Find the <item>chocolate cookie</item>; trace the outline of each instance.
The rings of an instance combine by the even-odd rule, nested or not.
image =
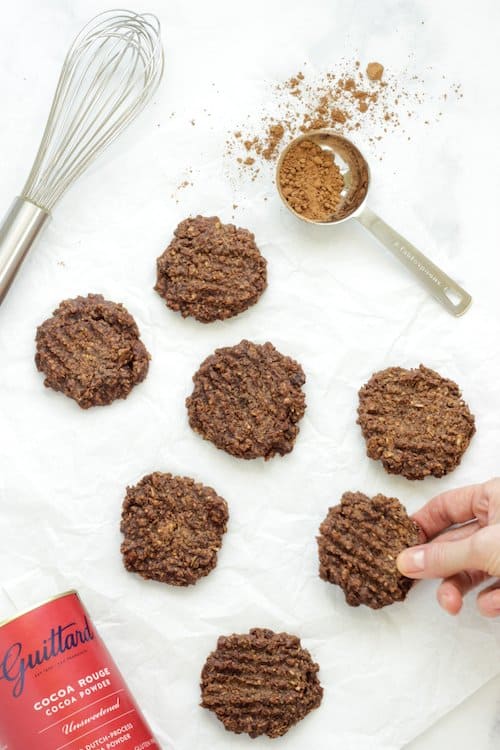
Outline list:
[[[238,345],[218,349],[203,362],[193,378],[195,386],[192,395],[186,399],[186,403],[191,427],[206,439],[234,456],[246,459],[261,457],[268,459],[277,454],[283,455],[291,451],[299,430],[297,423],[305,413],[305,398],[302,387],[306,379],[302,368],[296,361],[279,353],[271,343],[259,345],[243,339]]]
[[[125,537],[121,547],[124,564],[127,570],[138,573],[143,577],[178,586],[194,584],[202,577],[208,575],[217,564],[217,553],[221,546],[228,519],[227,503],[211,488],[186,477],[173,476],[169,473],[156,472],[142,478],[137,485],[127,488],[122,511],[121,530]]]
[[[231,224],[222,224],[218,217],[197,217],[183,220],[175,231],[173,240],[157,261],[157,281],[155,289],[166,301],[168,307],[181,313],[184,317],[191,316],[204,323],[229,318],[245,310],[257,302],[267,285],[267,264],[256,245],[253,234],[246,229],[238,228]]]
[[[359,391],[358,421],[367,445],[367,454],[371,459],[380,459],[387,472],[402,475],[409,479],[421,479],[429,475],[441,477],[454,469],[459,463],[475,431],[474,418],[463,399],[458,384],[441,376],[436,372],[420,364],[419,368],[409,370],[398,367],[391,367],[376,373]]]
[[[37,328],[35,364],[45,375],[44,385],[73,398],[83,410],[93,406],[109,404],[117,398],[126,398],[134,386],[145,379],[149,366],[149,355],[141,340],[137,325],[123,305],[105,300],[102,295],[91,295],[63,301],[50,317]]]
[[[367,605],[375,610],[405,598],[414,581],[400,574],[396,565],[396,558],[403,549],[424,542],[423,533],[415,522],[409,517],[398,499],[386,497],[380,494],[371,499],[359,492],[345,492],[340,504],[330,508],[326,517],[320,527],[320,534],[317,539],[320,565],[319,574],[323,580],[339,585],[343,589],[347,603],[352,606]]]
[[[253,629],[247,634],[236,634],[218,639],[217,648],[208,658],[202,671],[201,680],[202,707],[212,710],[228,731],[247,734],[253,738],[263,735],[273,738],[281,736],[321,703],[323,691],[317,675],[320,666],[313,662],[310,653],[302,648],[299,638],[285,633],[278,634],[266,629]]]

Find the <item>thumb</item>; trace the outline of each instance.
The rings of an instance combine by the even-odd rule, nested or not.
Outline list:
[[[475,569],[484,570],[488,551],[478,544],[481,532],[470,537],[456,541],[442,542],[436,541],[404,550],[397,558],[397,566],[400,572],[407,577],[419,579],[424,578],[446,578],[467,569]]]

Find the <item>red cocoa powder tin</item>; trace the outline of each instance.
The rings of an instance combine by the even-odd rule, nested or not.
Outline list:
[[[0,624],[0,750],[161,750],[76,592],[70,591]]]

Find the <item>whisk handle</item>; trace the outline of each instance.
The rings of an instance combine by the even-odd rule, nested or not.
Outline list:
[[[49,217],[49,213],[26,199],[18,197],[14,202],[0,227],[0,305],[4,299],[24,259],[40,231]]]

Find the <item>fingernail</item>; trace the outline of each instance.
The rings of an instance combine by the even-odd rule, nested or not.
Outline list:
[[[412,574],[421,572],[424,568],[424,561],[425,555],[423,549],[415,548],[403,551],[399,557],[398,562],[398,567],[403,574]]]
[[[496,617],[500,616],[500,590],[498,590],[493,592],[490,596],[492,601],[491,602],[491,616]]]
[[[453,601],[454,599],[452,594],[448,591],[438,592],[438,600],[440,605],[445,611],[450,612],[450,606],[453,605]]]
[[[495,590],[497,591],[492,592],[492,593],[491,597],[493,601],[493,605],[494,609],[498,612],[500,612],[500,589]]]
[[[450,602],[452,597],[451,597],[449,592],[445,591],[441,592],[438,592],[438,598],[440,603],[444,606]]]

